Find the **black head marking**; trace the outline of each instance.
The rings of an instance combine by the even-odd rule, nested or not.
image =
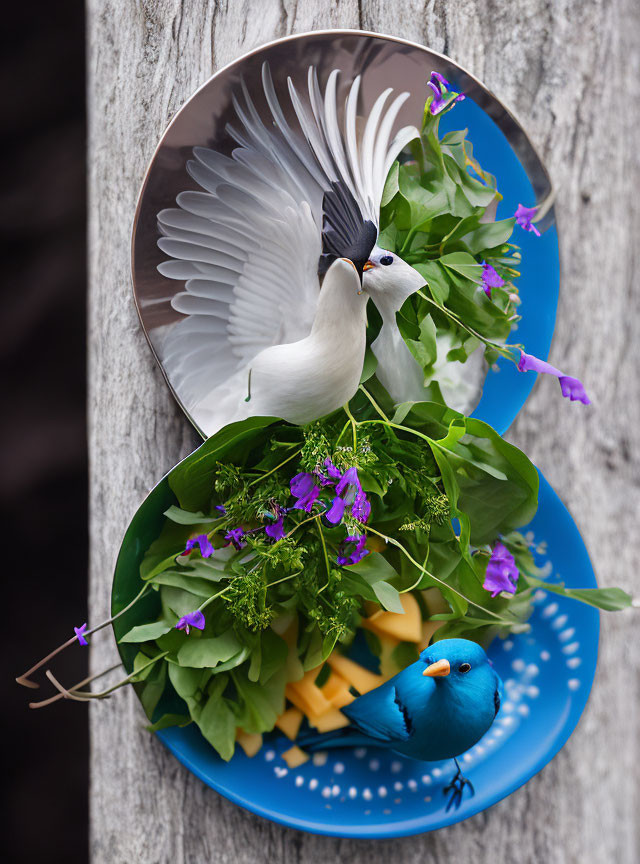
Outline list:
[[[363,219],[360,209],[348,187],[341,181],[335,181],[324,195],[323,202],[322,254],[318,266],[319,274],[324,275],[336,258],[347,258],[352,261],[361,275],[377,238],[377,229],[373,222]]]
[[[497,686],[494,695],[494,705],[495,709],[494,718],[498,714],[501,704],[500,694]]]

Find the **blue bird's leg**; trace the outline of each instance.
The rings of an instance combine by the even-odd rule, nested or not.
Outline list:
[[[472,782],[463,776],[457,758],[454,757],[454,761],[457,770],[452,780],[443,790],[444,795],[451,793],[449,800],[446,807],[447,813],[452,807],[456,809],[460,807],[465,786],[469,786],[470,796],[476,794]]]

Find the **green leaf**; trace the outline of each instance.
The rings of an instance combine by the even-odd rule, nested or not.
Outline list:
[[[369,380],[375,372],[377,367],[378,361],[370,347],[366,349],[363,368],[360,379],[360,383],[362,384]]]
[[[247,646],[243,646],[241,650],[227,661],[217,664],[212,670],[212,674],[216,676],[223,672],[236,668],[246,661],[250,656],[250,651]]]
[[[393,650],[391,656],[393,663],[400,669],[404,669],[411,664],[418,660],[418,651],[415,643],[404,641],[406,642],[400,642]]]
[[[386,206],[395,196],[399,190],[398,180],[399,168],[399,164],[396,160],[392,165],[388,175],[386,181],[381,200],[380,207]]]
[[[172,504],[164,513],[167,518],[176,523],[183,525],[188,525],[205,524],[213,522],[220,517],[210,517],[201,512],[193,513],[182,509]]]
[[[177,622],[178,618],[175,617],[170,620],[162,619],[156,622],[135,626],[122,637],[119,640],[120,643],[138,643],[155,640],[171,630]]]
[[[229,761],[233,755],[235,747],[236,723],[236,716],[224,698],[216,698],[210,697],[202,709],[196,722],[205,739],[214,747],[223,760]]]
[[[373,582],[387,581],[398,576],[398,573],[386,558],[378,552],[370,552],[368,555],[355,565],[351,565],[346,569],[349,574],[356,574],[373,587]]]
[[[407,345],[419,364],[424,368],[432,365],[437,360],[437,351],[436,328],[431,315],[426,315],[420,323],[419,328],[420,337],[419,341],[405,339]]]
[[[163,715],[154,723],[146,726],[147,731],[156,732],[166,728],[177,726],[180,727],[184,727],[193,722],[191,717],[179,714],[168,713]]]
[[[376,581],[371,586],[380,604],[388,611],[403,614],[404,610],[401,601],[400,596],[396,588],[395,588],[387,582],[381,581]]]
[[[472,256],[464,252],[455,252],[444,255],[439,259],[439,263],[448,269],[460,274],[467,279],[476,283],[481,281],[483,266],[477,263]]]
[[[262,661],[259,678],[261,684],[267,683],[274,674],[286,664],[288,653],[288,647],[286,642],[271,629],[266,629],[261,636],[261,645]]]
[[[224,460],[241,464],[251,450],[267,439],[266,429],[276,421],[275,417],[250,417],[245,420],[230,424],[209,438],[194,452],[173,469],[168,478],[170,486],[178,498],[181,508],[195,512],[206,509],[211,501],[213,480],[216,472],[217,462]]]
[[[240,671],[231,673],[237,689],[243,704],[237,716],[237,723],[246,731],[250,733],[260,733],[272,730],[278,717],[284,710],[285,701],[284,690],[286,683],[286,675],[284,669],[271,678],[268,684],[264,685],[247,680]]]
[[[622,589],[617,587],[589,589],[580,589],[566,588],[563,583],[549,583],[543,580],[525,574],[526,581],[534,586],[553,593],[575,599],[599,609],[606,611],[619,611],[632,605],[632,597]]]
[[[185,590],[191,594],[201,598],[209,598],[215,591],[209,581],[192,575],[188,571],[176,570],[167,570],[156,575],[150,580],[153,584],[173,587]]]
[[[193,668],[213,668],[219,663],[227,661],[239,653],[242,647],[232,630],[230,630],[217,637],[204,637],[196,638],[186,637],[185,643],[180,649],[177,656],[178,663],[182,666]]]
[[[151,668],[151,672],[140,689],[139,693],[141,702],[144,710],[149,720],[151,720],[155,710],[164,692],[165,688],[167,672],[167,663],[163,661],[159,661]]]
[[[468,234],[462,239],[472,255],[479,255],[488,249],[492,249],[506,243],[510,238],[513,232],[515,222],[515,218],[511,218],[490,223],[483,224]]]

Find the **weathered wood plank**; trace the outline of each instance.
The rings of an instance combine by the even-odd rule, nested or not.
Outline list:
[[[595,402],[589,411],[560,399],[555,381],[541,381],[509,437],[534,459],[572,510],[586,538],[601,580],[638,590],[636,525],[640,510],[639,391],[630,363],[634,328],[640,325],[639,295],[632,281],[638,254],[640,165],[636,141],[640,127],[640,9],[635,0],[572,0],[550,5],[541,0],[429,0],[373,0],[324,3],[319,0],[203,0],[199,2],[88,0],[90,252],[90,291],[91,619],[106,615],[114,561],[124,529],[148,489],[197,442],[157,371],[137,321],[129,286],[129,234],[137,191],[156,142],[172,114],[215,69],[272,37],[326,27],[360,27],[414,39],[446,53],[477,75],[514,108],[543,154],[558,188],[563,290],[552,360],[582,376]],[[638,758],[638,650],[634,646],[631,615],[604,618],[599,673],[586,716],[564,751],[524,788],[488,812],[437,834],[393,842],[336,841],[280,828],[234,807],[194,778],[142,729],[141,712],[133,693],[123,693],[92,711],[91,829],[93,862],[324,862],[340,856],[347,861],[472,862],[634,862],[639,859],[637,762]],[[92,666],[102,668],[115,652],[107,634],[92,650]]]

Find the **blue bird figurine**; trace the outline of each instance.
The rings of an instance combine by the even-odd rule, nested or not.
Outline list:
[[[437,761],[453,757],[457,770],[455,776],[443,792],[452,793],[446,809],[460,805],[465,786],[474,794],[473,786],[462,774],[456,758],[477,743],[491,726],[499,710],[502,683],[482,647],[471,641],[463,639],[443,639],[422,651],[418,660],[377,688],[357,698],[342,710],[352,724],[338,731],[308,736],[300,741],[300,746],[312,750],[336,747],[371,746],[389,749],[404,756],[422,761]]]

